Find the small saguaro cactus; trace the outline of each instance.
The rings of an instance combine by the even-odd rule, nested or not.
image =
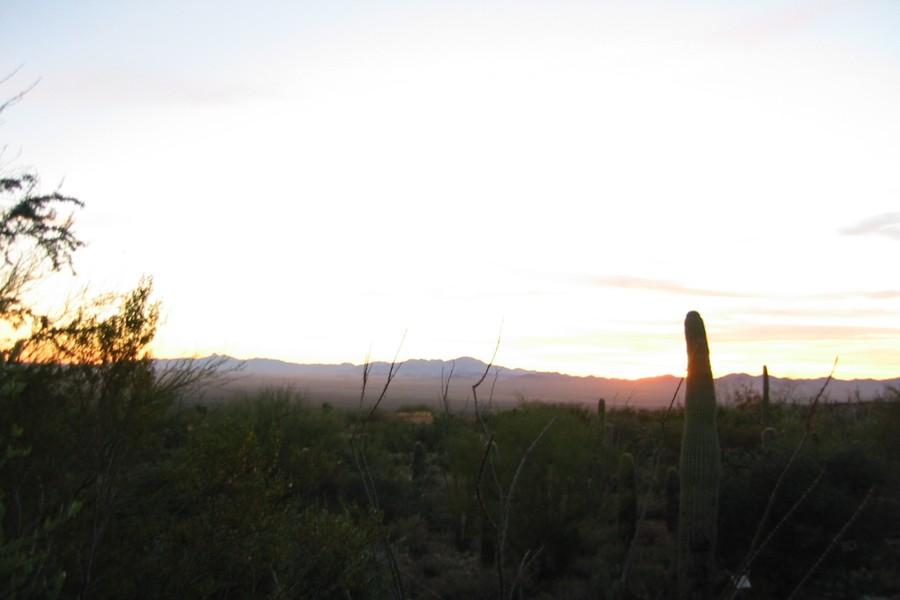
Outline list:
[[[716,426],[716,398],[709,356],[709,349],[703,320],[697,312],[692,311],[687,314],[685,321],[685,332],[688,360],[685,403],[685,416],[679,468],[681,479],[679,505],[677,575],[679,596],[683,600],[707,600],[712,594],[721,458]]]
[[[766,365],[764,365],[762,375],[762,387],[761,410],[761,414],[760,416],[762,425],[764,426],[768,425],[770,406],[770,394],[768,370]]]
[[[606,413],[606,404],[604,398],[600,398],[598,401],[597,408],[598,419],[601,425],[605,423]]]
[[[766,427],[761,433],[760,438],[761,446],[762,450],[771,450],[774,446],[777,441],[778,435],[776,430],[772,427]]]

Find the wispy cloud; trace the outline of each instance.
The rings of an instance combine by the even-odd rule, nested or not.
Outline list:
[[[885,236],[891,239],[900,240],[900,212],[887,212],[867,218],[852,226],[843,228],[839,231],[845,235],[878,235]]]
[[[742,310],[741,314],[756,318],[776,318],[780,319],[787,318],[820,321],[838,319],[854,320],[858,322],[864,319],[876,319],[895,318],[899,316],[896,310],[892,310],[888,308],[833,307],[823,306],[812,309],[808,306],[788,308],[772,306],[755,308],[753,307]]]
[[[632,276],[613,275],[605,276],[588,277],[586,281],[595,286],[639,290],[655,293],[664,293],[691,296],[730,298],[758,299],[763,298],[770,300],[780,299],[793,301],[800,300],[811,302],[823,302],[860,299],[879,300],[887,300],[900,298],[900,290],[895,289],[851,290],[835,292],[825,292],[799,295],[771,293],[763,294],[730,290],[690,287],[671,280],[636,277]]]
[[[667,280],[644,278],[629,276],[604,276],[590,278],[591,283],[598,286],[640,290],[654,292],[694,296],[733,298],[752,298],[759,296],[756,294],[723,290],[708,289],[685,286],[679,283]]]
[[[780,9],[767,14],[762,18],[747,21],[732,29],[729,33],[732,39],[739,38],[750,40],[773,35],[802,27],[819,20],[826,18],[841,8],[846,5],[857,3],[857,0],[833,0],[829,2],[812,3],[808,5],[789,7]]]
[[[204,106],[229,105],[260,97],[261,91],[252,87],[250,83],[241,81],[223,81],[213,77],[191,76],[175,73],[161,73],[149,71],[94,70],[75,73],[58,78],[55,87],[65,86],[65,93],[91,103],[111,100],[129,104],[152,105],[189,105]],[[236,75],[234,79],[240,79],[241,75]]]
[[[900,290],[859,290],[853,291],[824,294],[816,296],[812,296],[808,299],[813,300],[821,299],[824,300],[836,300],[862,298],[866,299],[883,300],[900,298]]]
[[[761,340],[777,341],[792,341],[802,343],[830,341],[834,342],[854,340],[867,340],[871,342],[878,340],[894,340],[900,333],[900,329],[893,327],[850,325],[823,325],[796,323],[755,323],[749,324],[722,325],[718,327],[723,339],[733,342],[748,343]]]

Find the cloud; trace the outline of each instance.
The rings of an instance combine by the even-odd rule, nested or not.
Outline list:
[[[886,308],[834,307],[814,307],[806,306],[802,307],[786,308],[768,306],[759,308],[750,308],[743,310],[740,314],[755,318],[774,318],[781,319],[788,318],[821,321],[838,319],[853,320],[857,322],[864,320],[870,321],[876,319],[892,319],[897,317],[897,311]]]
[[[666,293],[683,295],[730,298],[748,298],[759,297],[756,294],[688,287],[673,281],[625,276],[608,276],[604,277],[595,277],[591,279],[592,283],[599,286],[641,290],[652,292]]]
[[[887,212],[867,218],[852,226],[840,229],[840,232],[845,235],[881,235],[896,240],[900,240],[900,212]]]
[[[808,5],[781,8],[770,13],[759,19],[749,19],[733,29],[729,32],[731,39],[740,38],[751,40],[801,28],[811,23],[825,19],[846,5],[855,4],[857,0],[833,0],[829,2],[812,3]]]
[[[706,297],[756,299],[817,302],[825,302],[866,299],[871,300],[888,300],[900,298],[900,290],[894,289],[853,290],[834,292],[823,292],[797,295],[786,293],[773,293],[763,294],[691,287],[670,280],[623,276],[602,276],[589,278],[590,283],[596,286],[648,291],[649,292]],[[796,309],[802,313],[807,314],[809,309]],[[894,314],[892,311],[886,314]]]
[[[91,104],[109,102],[145,106],[156,106],[191,105],[204,107],[233,105],[261,97],[264,90],[252,87],[254,83],[246,81],[236,81],[242,77],[237,75],[233,81],[224,81],[213,76],[201,76],[136,70],[132,71],[109,69],[100,69],[64,74],[53,85],[53,92]]]
[[[864,299],[884,300],[900,298],[900,290],[875,290],[861,291],[853,291],[836,293],[824,294],[817,296],[810,297],[811,300],[821,299],[824,300],[835,300],[865,298]]]
[[[734,343],[748,343],[766,340],[770,342],[779,341],[787,341],[801,343],[817,342],[822,348],[827,342],[834,343],[853,341],[873,343],[877,340],[888,341],[896,339],[900,332],[900,328],[857,324],[850,325],[842,324],[826,325],[795,323],[754,323],[750,324],[719,325],[718,329],[722,339]],[[815,346],[810,345],[810,351],[814,350]]]

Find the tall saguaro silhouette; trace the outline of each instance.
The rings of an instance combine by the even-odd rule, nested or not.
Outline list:
[[[679,598],[683,600],[706,600],[712,596],[721,459],[716,424],[716,398],[709,356],[709,350],[704,323],[698,312],[690,311],[685,318],[685,332],[688,360],[685,405],[685,417],[679,468],[681,478],[678,532],[678,584]]]

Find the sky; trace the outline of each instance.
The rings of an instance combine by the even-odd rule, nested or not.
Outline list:
[[[321,363],[472,356],[496,364],[579,375],[633,378],[685,372],[684,315],[698,310],[706,322],[714,374],[768,370],[773,376],[803,378],[834,376],[841,379],[900,377],[900,34],[900,4],[894,0],[711,2],[528,0],[209,1],[5,0],[0,5],[0,72],[12,75],[0,88],[0,99],[37,85],[0,116],[0,167],[39,172],[43,191],[57,190],[83,200],[75,231],[89,244],[75,256],[75,272],[47,280],[35,302],[53,304],[67,289],[126,290],[151,275],[164,318],[152,351],[161,357],[221,354]]]

